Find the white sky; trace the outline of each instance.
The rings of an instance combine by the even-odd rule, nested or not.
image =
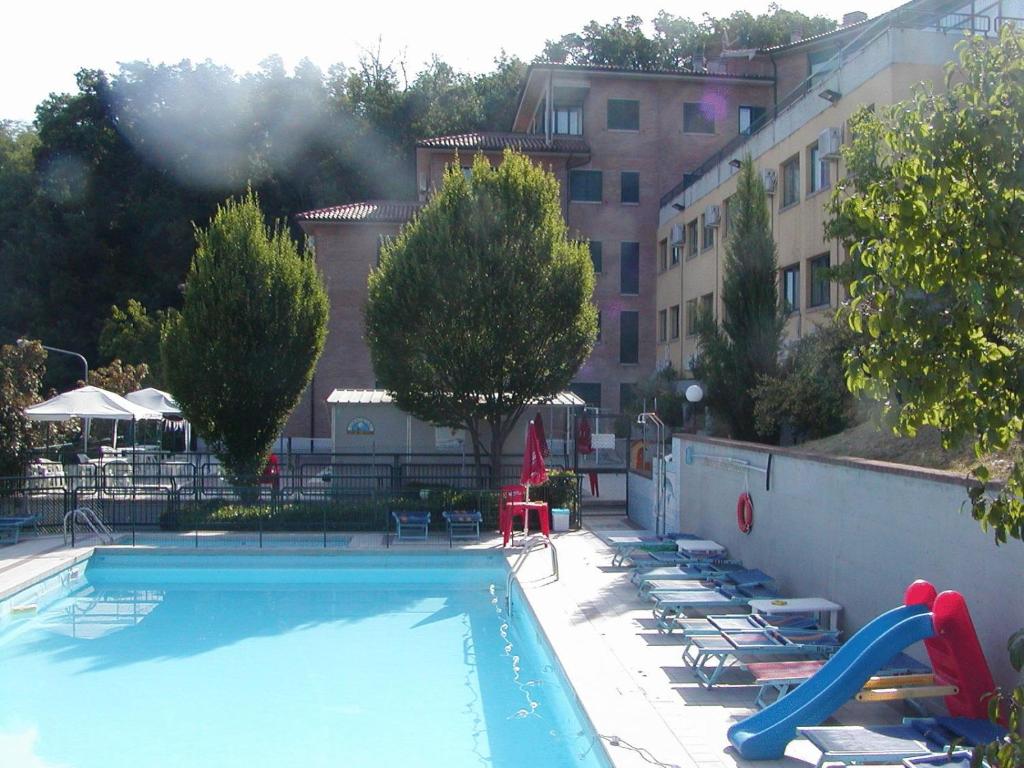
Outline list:
[[[698,19],[707,11],[722,17],[742,7],[756,14],[767,10],[768,0],[691,0],[673,3],[662,0],[591,0],[587,3],[532,0],[413,0],[401,4],[390,0],[344,0],[273,3],[231,0],[176,0],[169,2],[110,0],[58,0],[38,6],[31,2],[14,2],[4,8],[0,52],[0,118],[31,120],[36,105],[50,93],[74,90],[74,72],[84,67],[115,71],[119,61],[148,60],[154,63],[209,59],[240,72],[251,71],[268,55],[279,54],[289,70],[305,56],[325,70],[338,61],[354,66],[363,50],[377,48],[379,39],[385,59],[404,57],[411,77],[434,52],[460,71],[487,72],[502,48],[527,60],[538,54],[545,41],[579,29],[592,18],[604,23],[616,16],[637,15],[648,21],[661,9]],[[839,4],[821,0],[779,0],[783,8],[839,18],[846,12],[859,9],[873,16],[897,6],[901,0],[851,0]]]

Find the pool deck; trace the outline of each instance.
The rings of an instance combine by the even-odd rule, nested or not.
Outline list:
[[[610,567],[611,551],[591,530],[554,534],[561,576],[556,581],[551,575],[551,561],[546,549],[530,553],[520,573],[520,585],[616,768],[648,768],[652,765],[682,768],[729,768],[733,766],[805,768],[816,764],[820,753],[805,740],[792,741],[783,760],[754,763],[740,759],[729,745],[725,732],[731,725],[751,713],[756,689],[746,684],[723,685],[707,692],[681,663],[679,638],[659,634],[652,624],[649,604],[638,599],[627,568]],[[91,555],[93,546],[65,548],[61,537],[43,537],[0,548],[0,598]],[[900,712],[887,704],[844,706],[835,719],[843,724],[897,723]],[[384,551],[381,534],[355,534],[347,547],[299,550],[283,544],[261,552],[268,554],[302,551],[341,555],[348,551]],[[391,552],[449,551],[447,537],[434,533],[429,541],[392,543]],[[459,550],[500,550],[500,537],[487,536],[480,542],[455,544]],[[203,546],[197,551],[254,551],[251,546],[220,549]],[[606,527],[625,528],[622,519],[604,518]],[[523,606],[513,605],[513,619]],[[725,680],[742,684],[742,676]],[[510,562],[519,550],[509,549]]]

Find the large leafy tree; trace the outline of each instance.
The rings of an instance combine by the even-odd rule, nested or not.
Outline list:
[[[535,398],[549,396],[565,388],[592,348],[596,335],[596,310],[590,300],[595,282],[587,246],[569,239],[561,213],[559,185],[555,178],[522,155],[507,151],[497,169],[481,156],[476,157],[468,180],[455,164],[447,171],[440,189],[420,213],[382,252],[380,266],[370,274],[365,330],[376,375],[401,408],[428,422],[467,429],[479,464],[482,451],[490,454],[493,480],[501,477],[502,446],[525,408]],[[482,445],[485,424],[489,429],[489,445]]]
[[[723,310],[720,323],[711,313],[704,313],[698,320],[698,354],[693,373],[705,383],[705,402],[715,416],[724,422],[730,434],[739,440],[773,439],[776,435],[760,433],[755,420],[754,390],[763,378],[773,376],[778,368],[778,361],[785,318],[777,287],[776,245],[771,233],[767,198],[764,187],[751,159],[746,157],[738,173],[737,190],[730,201],[730,215],[733,225],[726,247],[721,301]]]
[[[40,401],[42,382],[47,354],[37,341],[24,344],[0,346],[0,476],[22,475],[32,455],[31,423],[24,414],[24,409]]]
[[[845,272],[850,299],[842,314],[862,338],[848,356],[847,375],[850,388],[881,400],[896,432],[912,436],[923,424],[939,428],[946,448],[972,439],[977,456],[1010,447],[1024,428],[1024,171],[1024,36],[1007,24],[996,42],[971,36],[958,44],[958,60],[948,66],[945,93],[921,86],[910,100],[876,113],[862,111],[853,123],[853,142],[843,151],[849,173],[833,194],[830,232],[844,241],[852,261]],[[972,472],[981,483],[968,490],[974,518],[1000,542],[1024,539],[1024,463],[1019,452],[1004,485],[985,489],[990,472],[981,460]],[[994,765],[1024,765],[1024,743],[1019,732],[1024,715],[1024,686],[992,698],[989,709],[994,720],[1001,710],[1008,718],[1009,736],[976,752]],[[1008,641],[1012,666],[1024,671],[1024,633],[1021,629]]]
[[[923,424],[939,428],[947,448],[971,438],[979,455],[1008,448],[1024,428],[1024,151],[1024,35],[1006,28],[997,43],[971,38],[959,44],[959,61],[948,66],[949,89],[941,94],[922,86],[909,101],[876,113],[862,112],[853,124],[853,141],[844,154],[849,172],[833,198],[831,233],[843,239],[852,261],[846,272],[850,300],[843,310],[848,323],[864,334],[847,361],[850,388],[881,400],[897,431],[912,436]],[[986,495],[979,486],[971,492],[973,515],[1003,543],[1010,537],[1024,540],[1024,463],[1018,459],[1002,489]],[[974,473],[979,480],[988,480],[989,472],[980,462]]]
[[[199,434],[211,444],[222,463],[241,481],[250,480],[263,471],[270,448],[311,377],[325,340],[328,306],[326,293],[310,253],[301,253],[282,226],[267,228],[256,195],[249,191],[241,200],[231,199],[219,207],[208,228],[196,230],[197,246],[184,290],[184,303],[180,314],[169,319],[163,331],[162,350],[166,380],[183,413]]]

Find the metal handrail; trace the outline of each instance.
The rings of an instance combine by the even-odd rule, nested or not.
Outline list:
[[[74,525],[76,520],[82,520],[102,542],[109,544],[114,542],[114,534],[91,508],[85,507],[76,507],[64,515],[63,522],[64,545],[68,546],[68,523],[70,518],[72,527],[72,542],[74,538]]]
[[[553,575],[556,581],[559,577],[559,571],[557,553],[554,543],[547,538],[534,536],[526,540],[521,551],[509,572],[506,583],[506,610],[510,621],[512,613],[512,584],[520,569],[530,553],[542,547],[550,548]]]

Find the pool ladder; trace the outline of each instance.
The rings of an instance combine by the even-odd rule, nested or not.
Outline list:
[[[556,546],[547,537],[537,536],[531,536],[524,541],[523,547],[508,574],[506,585],[506,610],[510,620],[512,613],[512,584],[523,564],[531,553],[543,547],[549,548],[551,556],[552,572],[555,580],[559,579],[559,570]]]
[[[103,543],[110,544],[114,542],[114,534],[91,508],[85,507],[78,507],[65,514],[63,521],[64,544],[68,546],[68,536],[69,520],[71,524],[71,538],[74,545],[74,527],[76,522],[83,522]]]

